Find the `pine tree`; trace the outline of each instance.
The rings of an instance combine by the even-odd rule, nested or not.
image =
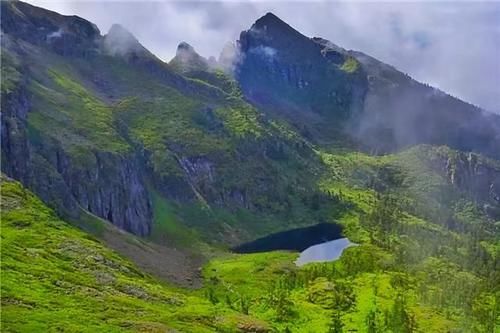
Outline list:
[[[343,331],[343,325],[344,327],[341,317],[340,312],[336,311],[335,311],[332,316],[330,324],[329,323],[328,333],[342,333]]]

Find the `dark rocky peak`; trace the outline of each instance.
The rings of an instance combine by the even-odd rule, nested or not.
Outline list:
[[[275,51],[278,49],[287,50],[291,49],[304,48],[307,50],[314,46],[314,43],[311,43],[310,39],[305,36],[280,19],[275,15],[271,13],[267,13],[253,24],[250,29],[241,33],[239,42],[242,52],[254,52],[261,53],[265,55],[275,55]],[[270,48],[274,48],[274,50],[268,49]]]
[[[272,13],[268,12],[263,16],[256,21],[252,26],[250,30],[255,32],[259,31],[264,32],[270,35],[275,34],[287,34],[299,36],[303,35],[278,17]]]
[[[84,19],[77,16],[66,16],[19,1],[1,1],[1,29],[5,33],[25,41],[40,46],[49,47],[59,54],[66,55],[85,55],[96,50],[96,42],[100,37],[100,32],[96,25]]]
[[[297,65],[302,64],[314,65],[320,67],[332,62],[338,65],[342,65],[349,56],[348,52],[335,44],[325,39],[316,37],[312,38],[305,36],[283,21],[272,13],[268,13],[255,22],[250,29],[241,33],[239,43],[241,53],[259,55],[266,60],[271,61],[290,62]]]
[[[192,54],[197,54],[193,47],[189,44],[186,42],[180,42],[177,48],[177,55],[185,53]]]
[[[191,45],[186,42],[182,42],[178,45],[175,57],[168,63],[172,68],[181,73],[188,73],[198,71],[208,71],[211,67],[207,59],[199,55]]]
[[[246,97],[253,102],[266,107],[272,106],[273,111],[284,115],[299,126],[319,132],[314,129],[330,122],[338,123],[360,107],[358,100],[362,100],[365,88],[365,80],[359,73],[357,64],[353,59],[345,66],[349,56],[325,40],[313,39],[303,35],[273,14],[268,13],[254,23],[250,29],[241,33],[239,43],[241,55],[235,71],[235,76],[239,82]]]

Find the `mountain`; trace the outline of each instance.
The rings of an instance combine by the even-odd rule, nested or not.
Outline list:
[[[83,42],[65,47],[73,48],[70,55],[61,52],[47,36],[54,31],[62,31],[60,38],[66,38],[65,26],[74,26],[80,18],[57,16],[61,26],[47,25],[45,34],[35,41],[31,35],[25,36],[20,26],[33,7],[20,2],[2,3],[3,13],[10,20],[3,20],[5,69],[12,72],[12,89],[3,100],[6,109],[3,136],[3,169],[8,175],[20,180],[70,218],[77,219],[86,211],[138,235],[151,235],[156,204],[167,200],[179,205],[189,205],[207,220],[220,219],[218,209],[230,207],[233,212],[244,210],[257,215],[259,210],[280,211],[280,206],[287,196],[286,187],[294,183],[302,183],[301,188],[310,188],[309,181],[298,176],[299,169],[310,175],[314,170],[307,167],[311,162],[306,157],[315,155],[306,142],[284,127],[265,119],[260,112],[237,95],[201,81],[188,79],[178,74],[147,51],[128,33],[114,25],[105,37],[94,31],[82,50]],[[239,232],[226,221],[211,229],[214,234]],[[124,52],[123,46],[112,41],[117,37],[131,47]],[[88,35],[78,35],[78,41]],[[150,199],[157,194],[160,200]],[[289,177],[282,177],[284,171]]]
[[[240,42],[242,55],[236,73],[245,96],[255,103],[264,107],[272,106],[273,111],[283,115],[299,129],[309,134],[315,142],[328,145],[335,141],[337,133],[332,133],[331,128],[336,128],[359,142],[368,149],[383,152],[388,152],[421,143],[444,144],[459,150],[476,151],[496,158],[500,158],[500,117],[483,111],[476,107],[452,97],[436,89],[420,83],[390,66],[360,52],[345,50],[324,39],[305,37],[273,14],[269,13],[257,20],[250,29],[241,33]]]
[[[209,72],[210,66],[208,60],[202,57],[196,52],[192,46],[185,42],[183,42],[178,45],[177,51],[175,57],[168,63],[171,67],[182,73],[197,72]]]
[[[2,221],[3,243],[2,266],[2,323],[11,331],[36,331],[54,328],[84,330],[86,314],[90,314],[89,330],[121,331],[252,332],[320,332],[350,330],[396,332],[493,332],[496,322],[500,258],[500,134],[499,117],[417,82],[394,68],[360,52],[346,50],[324,39],[306,37],[271,13],[257,20],[234,44],[228,43],[218,60],[202,58],[187,42],[180,43],[175,57],[167,64],[150,52],[124,27],[114,24],[104,36],[95,25],[77,16],[64,16],[17,0],[1,2],[1,85]],[[337,262],[295,267],[296,252],[230,253],[232,248],[242,247],[254,240],[285,238],[287,231],[331,222],[358,246],[347,249]],[[21,279],[29,280],[33,290],[15,285]],[[58,303],[54,295],[68,295]]]

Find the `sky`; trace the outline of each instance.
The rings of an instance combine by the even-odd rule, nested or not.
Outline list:
[[[203,56],[218,56],[225,43],[237,40],[241,31],[249,29],[253,22],[267,12],[272,12],[305,35],[311,37],[323,37],[344,48],[361,51],[392,65],[416,79],[483,108],[500,114],[500,1],[478,2],[451,1],[435,2],[427,1],[413,2],[403,1],[393,2],[359,1],[343,2],[321,1],[306,2],[290,1],[116,1],[27,0],[32,4],[56,11],[66,15],[78,15],[96,24],[104,35],[113,23],[119,23],[135,35],[142,44],[161,59],[168,61],[174,56],[178,44],[182,41],[188,42]]]

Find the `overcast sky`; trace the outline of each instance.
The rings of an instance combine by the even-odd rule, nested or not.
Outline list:
[[[237,40],[240,32],[249,28],[255,20],[270,10],[305,35],[323,37],[344,48],[362,51],[392,65],[420,81],[430,84],[453,95],[494,112],[500,113],[500,2],[333,2],[321,1],[309,2],[271,1],[221,2],[211,1],[197,2],[175,1],[77,1],[29,0],[30,3],[69,15],[77,15],[96,23],[104,35],[113,23],[119,23],[133,33],[142,44],[163,60],[168,61],[174,56],[178,42],[187,41],[203,56],[217,56],[226,42]]]

